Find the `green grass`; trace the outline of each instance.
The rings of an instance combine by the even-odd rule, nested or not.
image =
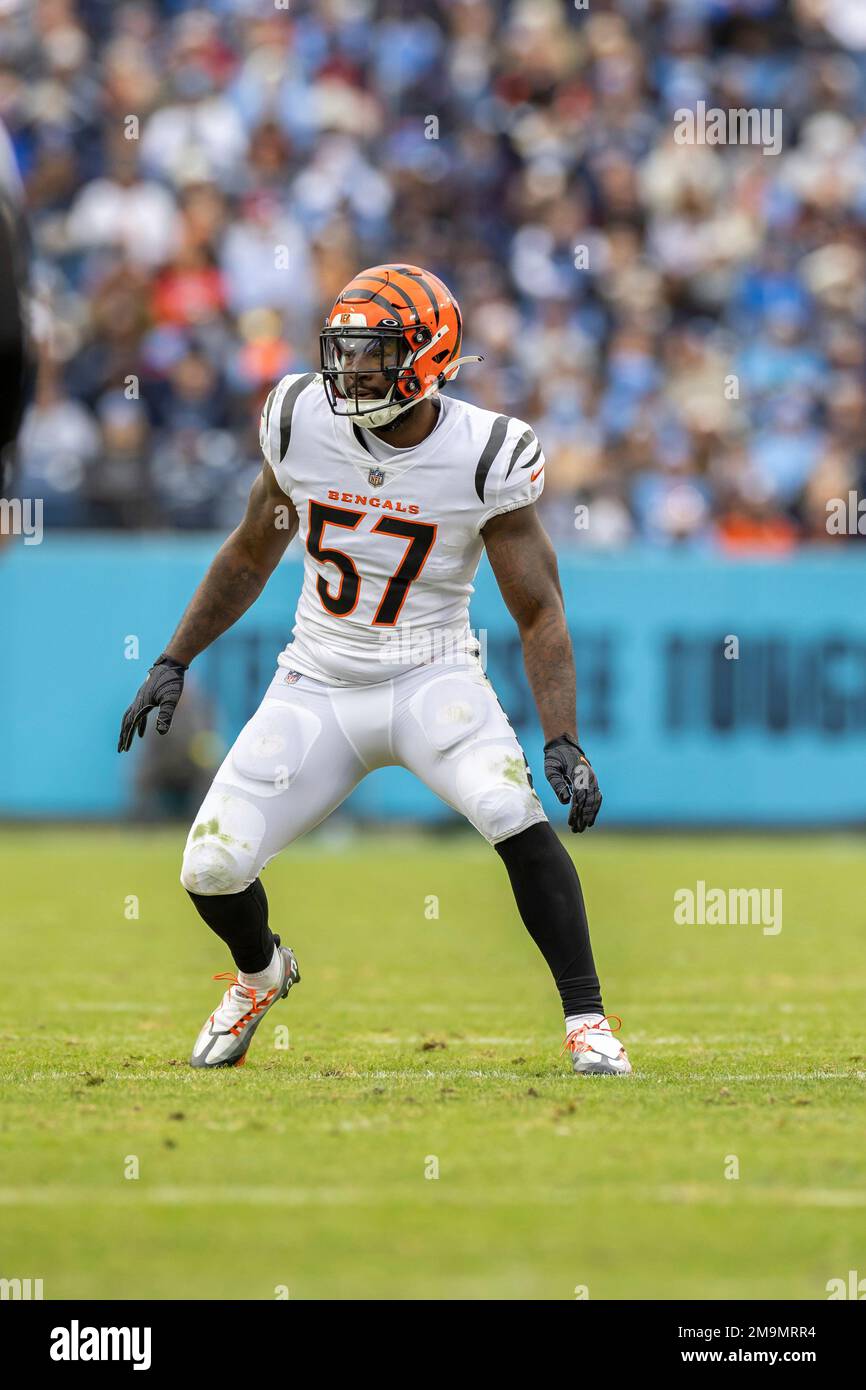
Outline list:
[[[15,830],[0,835],[0,961],[4,991],[0,1077],[0,1276],[43,1278],[46,1298],[272,1298],[280,1285],[295,1299],[572,1299],[579,1284],[595,1298],[826,1298],[826,1281],[866,1267],[866,1173],[862,1121],[866,1065],[863,844],[852,839],[586,837],[569,845],[579,857],[608,1008],[622,1015],[635,1077],[574,1079],[562,1055],[560,1017],[546,969],[515,915],[502,865],[480,840],[393,836],[306,839],[267,869],[273,923],[298,952],[303,982],[263,1023],[245,1069],[203,1075],[186,1067],[191,1041],[220,994],[209,975],[229,965],[221,946],[198,921],[177,881],[183,831]],[[675,926],[672,893],[702,878],[710,885],[782,887],[785,919],[778,937],[755,927]],[[439,919],[424,915],[427,895],[439,896]],[[739,1180],[725,1179],[728,1155],[739,1159]],[[138,895],[139,919],[125,917],[125,899]],[[289,1027],[289,1048],[276,1048],[278,1026]],[[124,1177],[130,1155],[139,1162],[139,1178]],[[440,1177],[424,1178],[433,1155]]]

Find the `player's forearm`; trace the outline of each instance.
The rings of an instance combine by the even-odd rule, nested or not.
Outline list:
[[[560,604],[550,604],[540,608],[529,622],[519,624],[525,668],[546,741],[568,732],[577,740],[576,713],[576,681],[572,647],[563,610]]]
[[[166,653],[187,665],[239,619],[250,607],[264,588],[271,571],[253,560],[242,543],[232,536],[222,546],[193,596],[166,649]]]

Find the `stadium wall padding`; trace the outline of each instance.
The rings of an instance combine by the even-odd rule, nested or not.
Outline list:
[[[866,549],[818,547],[773,560],[731,560],[706,551],[632,551],[561,558],[562,579],[578,667],[581,739],[591,755],[604,792],[605,825],[826,825],[866,823]],[[210,535],[160,537],[66,534],[29,546],[18,539],[0,553],[0,816],[121,818],[129,812],[134,765],[142,746],[123,759],[115,752],[119,720],[152,659],[162,649],[221,538]],[[191,671],[217,701],[220,734],[229,742],[254,708],[289,634],[302,570],[295,542],[259,602]],[[521,665],[518,638],[485,561],[479,574],[470,613],[486,647],[486,667],[523,743],[538,787],[549,813],[557,806],[542,777],[542,740]],[[387,768],[371,775],[345,805],[361,819],[447,820],[451,814],[405,771]],[[125,658],[130,636],[139,638],[140,659]]]

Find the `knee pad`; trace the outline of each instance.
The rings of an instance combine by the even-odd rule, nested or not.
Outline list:
[[[486,744],[468,751],[460,761],[457,770],[457,794],[471,821],[491,844],[514,834],[535,822],[546,819],[540,800],[531,785],[525,760],[515,740]]]
[[[180,882],[189,891],[203,895],[231,894],[243,891],[256,876],[258,869],[258,853],[266,827],[265,817],[256,805],[217,785],[209,793],[190,832],[185,850]]]
[[[218,782],[251,792],[258,797],[271,797],[286,791],[298,774],[319,735],[322,725],[317,715],[300,704],[273,699],[265,701],[241,732],[217,775]]]

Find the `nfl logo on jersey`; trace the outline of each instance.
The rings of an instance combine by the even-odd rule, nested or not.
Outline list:
[[[385,479],[384,471],[380,468],[371,468],[368,473],[368,481],[370,486],[376,488],[380,487],[383,483]]]

